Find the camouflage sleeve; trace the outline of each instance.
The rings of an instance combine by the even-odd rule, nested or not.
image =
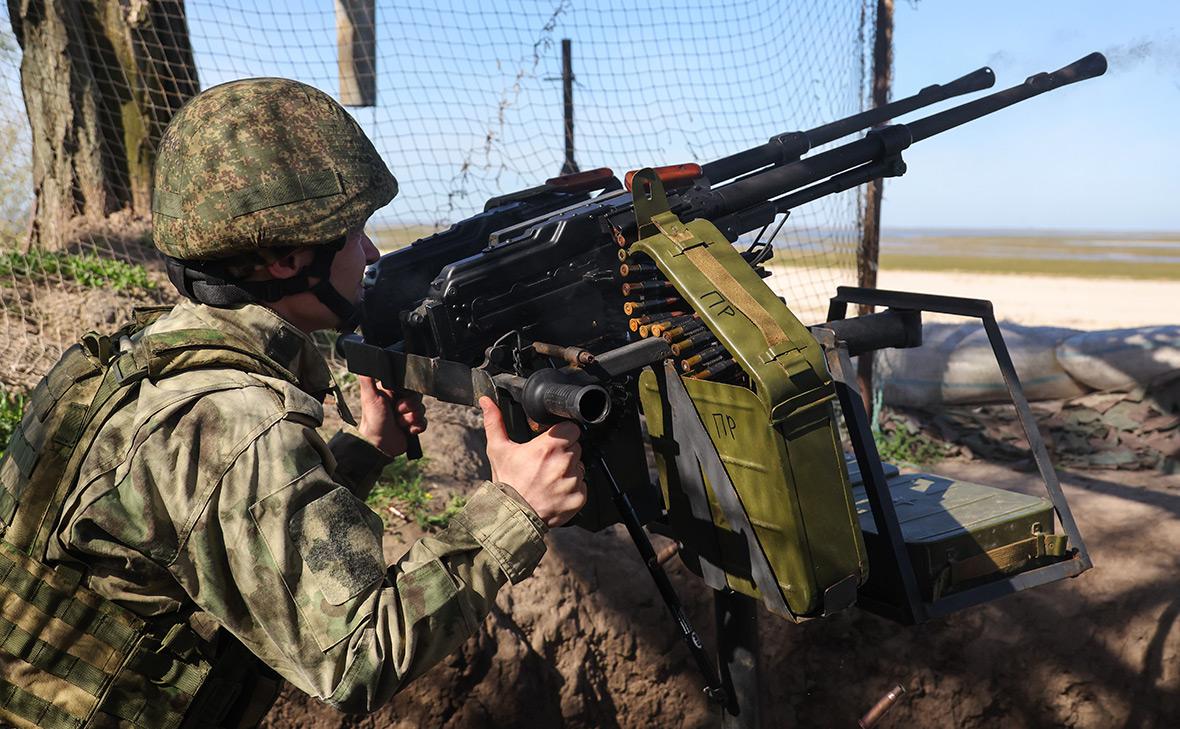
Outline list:
[[[273,668],[299,688],[348,712],[367,712],[376,709],[406,683],[455,650],[482,623],[501,585],[526,579],[544,554],[544,525],[530,509],[494,483],[484,483],[444,531],[419,540],[391,567],[382,556],[382,524],[379,517],[330,473],[331,455],[312,427],[283,419],[257,437],[230,466],[203,516],[172,567],[172,572],[196,602]]]
[[[337,480],[349,488],[352,493],[362,500],[366,498],[375,484],[383,469],[394,460],[364,438],[356,434],[341,430],[327,443],[336,463],[334,475]]]

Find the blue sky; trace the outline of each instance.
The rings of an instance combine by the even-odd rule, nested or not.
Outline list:
[[[897,0],[895,36],[895,91],[914,88],[936,68],[935,76],[986,62],[998,75],[997,87],[1012,85],[1033,71],[1050,70],[1096,49],[1107,54],[1111,67],[1105,76],[1040,97],[911,148],[905,155],[911,171],[901,180],[887,182],[883,216],[887,225],[1180,231],[1180,3],[1175,0],[1072,1],[991,0],[987,2],[924,0],[917,4]]]
[[[379,106],[354,112],[402,182],[403,193],[383,215],[393,222],[444,222],[477,211],[486,197],[530,185],[556,172],[561,162],[560,84],[549,79],[559,72],[559,38],[574,38],[579,159],[584,167],[608,165],[620,173],[636,166],[713,158],[763,141],[773,133],[812,126],[856,110],[858,0],[792,0],[776,4],[760,0],[612,2],[577,0],[378,0]],[[1180,0],[988,0],[897,0],[894,91],[898,97],[988,63],[996,70],[999,89],[1099,49],[1111,58],[1108,75],[1035,99],[918,145],[906,152],[909,174],[886,182],[885,225],[895,227],[1031,228],[1180,231],[1180,143],[1176,138],[1180,107]],[[336,85],[334,15],[329,0],[189,0],[187,8],[203,86],[245,76],[286,74],[334,92]],[[851,197],[798,210],[791,225],[835,227],[850,219]]]

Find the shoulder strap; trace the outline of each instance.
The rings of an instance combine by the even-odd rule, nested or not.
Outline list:
[[[216,329],[185,329],[146,335],[139,344],[142,352],[137,355],[143,360],[147,376],[153,381],[179,372],[210,367],[232,368],[297,383],[297,379],[289,370],[267,355],[258,351],[247,343]]]

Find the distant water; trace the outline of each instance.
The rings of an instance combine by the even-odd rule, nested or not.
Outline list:
[[[1094,232],[997,229],[895,229],[882,230],[881,251],[883,255],[905,255],[927,257],[962,257],[1006,259],[1063,260],[1100,262],[1159,263],[1180,264],[1180,233]],[[842,246],[855,245],[855,238],[847,231],[826,231],[818,229],[802,229],[793,231],[783,230],[775,241],[775,247],[801,252],[820,252],[832,249],[834,244]]]

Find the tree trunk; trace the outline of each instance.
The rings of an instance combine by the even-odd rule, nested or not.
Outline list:
[[[143,219],[150,215],[152,171],[159,138],[174,112],[199,89],[185,18],[183,0],[7,0],[14,33],[22,49],[21,80],[33,141],[32,164],[35,204],[28,245],[53,250],[71,245],[92,225],[121,210]]]
[[[862,239],[857,258],[858,286],[866,288],[877,288],[881,208],[883,192],[883,177],[867,182],[862,233]],[[874,109],[889,104],[892,77],[893,55],[893,20],[894,0],[877,0],[873,55],[872,105]],[[874,395],[873,376],[874,356],[870,352],[858,358],[857,375],[858,385],[868,413],[872,416]],[[858,315],[872,314],[875,307],[859,306]],[[884,122],[876,126],[885,126]]]

